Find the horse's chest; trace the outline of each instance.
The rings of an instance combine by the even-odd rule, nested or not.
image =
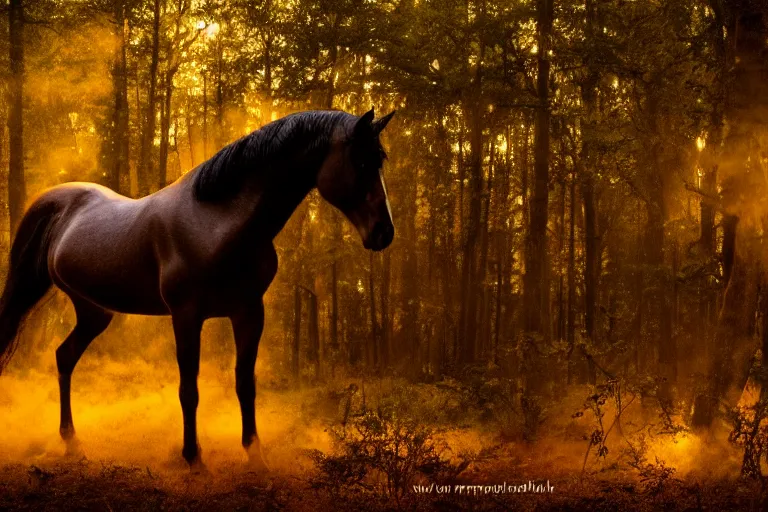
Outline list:
[[[201,263],[194,271],[185,275],[183,279],[166,283],[166,291],[164,295],[172,302],[194,302],[201,308],[206,316],[228,316],[242,307],[260,300],[273,280],[277,270],[277,255],[271,246],[241,250],[219,255]]]
[[[263,294],[267,289],[276,275],[277,267],[277,257],[273,248],[269,247],[239,252],[230,256],[223,257],[216,264],[217,268],[213,273],[217,278],[215,284],[222,287],[225,292],[235,295],[248,294],[255,292]]]

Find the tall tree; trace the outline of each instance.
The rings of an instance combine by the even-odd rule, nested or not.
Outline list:
[[[548,338],[548,327],[549,323],[547,231],[549,191],[550,121],[550,55],[554,10],[554,0],[537,0],[537,74],[536,89],[538,98],[535,116],[534,179],[529,228],[526,243],[524,292],[526,337],[524,348],[524,385],[522,402],[525,419],[525,437],[530,440],[536,435],[540,419],[542,383],[544,376],[542,364],[541,343]]]
[[[130,118],[128,94],[127,40],[130,32],[129,23],[129,14],[130,5],[127,0],[112,0],[112,26],[116,45],[111,67],[112,87],[111,113],[105,141],[104,156],[104,164],[106,168],[106,185],[119,193],[126,195],[130,195]]]
[[[24,45],[25,10],[23,0],[11,0],[8,10],[9,22],[9,47],[10,81],[8,89],[8,97],[9,111],[8,115],[9,145],[8,202],[9,208],[11,233],[15,233],[23,214],[26,198],[24,138],[24,78],[25,74]]]
[[[141,137],[141,145],[138,172],[139,195],[144,196],[154,191],[156,166],[154,160],[154,153],[153,148],[154,144],[156,127],[158,70],[160,55],[161,0],[153,0],[151,46],[150,66],[148,79],[149,83]]]

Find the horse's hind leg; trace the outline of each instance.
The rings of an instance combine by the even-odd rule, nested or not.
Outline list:
[[[87,302],[73,300],[77,319],[76,326],[56,351],[56,356],[59,375],[60,401],[61,414],[60,427],[60,434],[65,441],[69,442],[74,438],[75,432],[72,419],[70,396],[71,375],[78,361],[91,342],[107,328],[113,316],[113,314]]]

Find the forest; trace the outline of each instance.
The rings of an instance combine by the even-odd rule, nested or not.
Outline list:
[[[181,424],[172,333],[168,319],[121,317],[90,347],[73,377],[73,408],[83,446],[82,457],[66,457],[58,437],[55,350],[74,325],[72,306],[58,291],[27,320],[17,356],[0,379],[0,509],[194,509],[477,510],[764,509],[768,463],[768,242],[768,3],[751,0],[4,0],[0,8],[0,276],[7,272],[10,243],[28,204],[46,188],[70,181],[97,182],[133,199],[151,194],[183,176],[231,142],[289,113],[308,110],[397,112],[381,139],[388,155],[383,167],[396,231],[391,247],[381,252],[365,251],[351,223],[313,191],[275,240],[280,269],[265,298],[266,322],[257,364],[257,420],[272,471],[268,478],[241,469],[231,327],[225,319],[206,322],[202,347],[200,435],[211,448],[208,475],[194,475],[176,460]],[[554,485],[548,493],[458,492],[456,485],[519,485],[530,481]]]

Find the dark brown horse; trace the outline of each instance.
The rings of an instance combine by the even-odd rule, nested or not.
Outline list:
[[[286,116],[229,145],[174,184],[136,201],[94,184],[72,183],[54,187],[37,198],[22,220],[12,246],[8,278],[0,303],[0,374],[14,352],[20,323],[53,284],[66,293],[75,306],[77,325],[56,351],[59,378],[61,411],[60,434],[70,444],[75,437],[70,404],[71,372],[92,340],[106,329],[115,313],[172,316],[180,375],[179,395],[183,414],[184,440],[182,455],[191,465],[201,461],[196,431],[201,324],[210,317],[228,317],[232,322],[236,347],[236,390],[242,413],[242,442],[255,466],[264,466],[255,421],[255,363],[264,320],[263,296],[276,273],[278,261],[272,241],[313,187],[355,225],[367,249],[384,250],[393,240],[394,228],[381,169],[385,155],[378,136],[395,112],[375,121],[373,109],[360,117],[337,111],[313,111]]]

